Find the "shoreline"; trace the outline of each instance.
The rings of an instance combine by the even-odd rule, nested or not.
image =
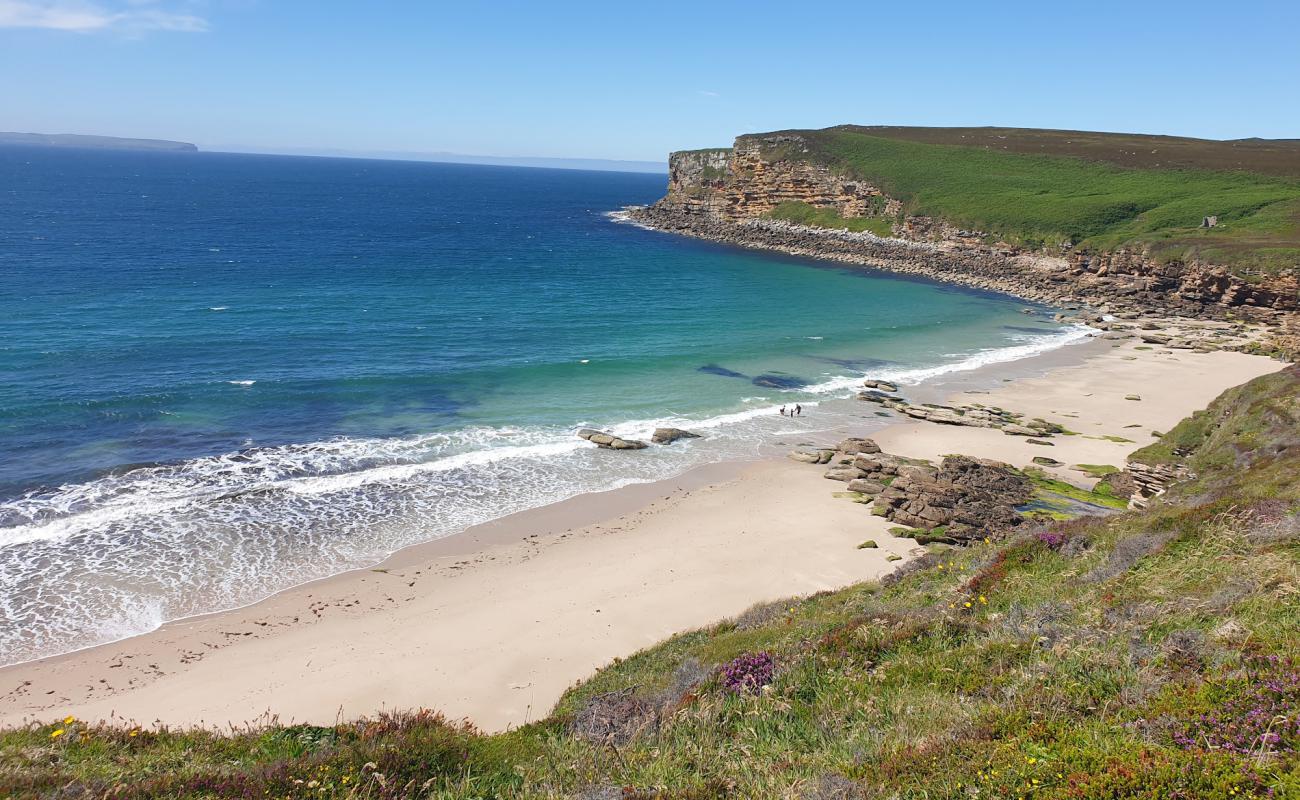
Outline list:
[[[684,472],[650,481],[632,483],[617,488],[581,492],[564,499],[510,513],[436,538],[404,545],[368,563],[282,587],[253,601],[167,620],[151,629],[41,657],[0,666],[0,672],[40,664],[46,664],[157,633],[171,626],[249,610],[282,594],[327,583],[350,575],[408,564],[414,560],[470,554],[490,546],[516,540],[501,531],[509,530],[521,520],[544,524],[553,515],[572,514],[564,529],[605,521],[618,515],[604,512],[590,518],[583,510],[587,498],[616,498],[625,511],[635,510],[640,499],[659,497],[670,486],[700,486],[733,478],[748,465],[781,458],[783,444],[756,442],[756,448],[769,448],[769,454],[712,461],[687,468]],[[909,386],[909,392],[920,402],[939,402],[959,387],[992,386],[998,382],[1036,375],[1056,367],[1079,363],[1105,347],[1096,336],[1086,336],[1017,358],[983,363],[970,368],[947,370]],[[854,431],[842,421],[839,425],[815,432],[813,436],[826,436],[828,442],[849,435]],[[810,408],[825,403],[855,403],[845,398],[830,397],[808,403]]]
[[[651,205],[626,207],[610,214],[612,220],[657,232],[684,236],[737,248],[847,264],[893,275],[912,276],[947,284],[1010,295],[1027,301],[1066,307],[1074,306],[1106,313],[1117,312],[1190,319],[1226,319],[1238,314],[1280,330],[1289,314],[1285,309],[1254,305],[1228,305],[1202,301],[1195,293],[1187,297],[1169,292],[1161,278],[1131,274],[1088,273],[1065,258],[1040,253],[1022,252],[962,241],[928,241],[878,236],[872,233],[815,227],[768,218],[729,219],[713,214],[671,208],[666,199]]]
[[[160,619],[163,614],[151,614],[140,620],[132,619],[130,633],[125,624],[101,632],[86,628],[87,632],[105,636],[102,640],[34,658],[31,651],[15,651],[27,660],[1,665],[0,669],[21,666],[117,643],[154,632],[165,626],[229,611],[237,611],[249,608],[274,597],[278,594],[345,574],[374,568],[410,548],[464,536],[475,532],[481,522],[451,533],[438,532],[438,538],[408,543],[393,542],[387,544],[399,546],[394,550],[375,550],[361,558],[355,558],[341,564],[331,564],[314,574],[299,572],[286,581],[287,573],[268,573],[281,580],[267,580],[257,591],[213,601],[191,603],[179,616]],[[885,369],[892,379],[905,381],[922,380],[924,384],[945,385],[959,376],[978,374],[987,369],[1003,370],[1014,369],[1009,365],[1022,363],[1031,364],[1053,353],[1071,351],[1088,340],[1087,328],[1081,325],[1052,327],[1044,326],[1042,340],[1024,344],[1004,343],[1000,346],[976,351],[953,360],[958,354],[952,354],[940,365]],[[837,372],[830,377],[815,378],[811,386],[809,398],[802,402],[813,407],[827,403],[842,403],[847,387],[854,385],[862,378]],[[738,452],[734,446],[725,448],[726,452],[706,452],[692,459],[697,464],[707,458],[707,464],[730,459],[753,460],[767,446],[769,456],[776,451],[765,444],[767,436],[747,436],[745,451],[752,443],[754,452]],[[667,424],[682,425],[700,430],[713,427],[712,423],[732,417],[775,415],[777,403],[786,402],[778,395],[765,407],[746,408],[743,412],[716,415],[697,422],[672,420]],[[553,492],[551,496],[577,491],[570,499],[609,490],[572,486],[561,492]],[[523,513],[552,505],[557,501],[547,498],[542,505],[509,514]],[[638,438],[649,438],[649,428],[631,433]],[[616,424],[611,427],[626,436],[625,424]],[[674,468],[692,470],[696,467],[678,463]],[[634,479],[645,482],[648,475],[643,472]],[[647,481],[672,480],[674,476]],[[653,470],[662,476],[663,470]],[[539,502],[537,497],[528,502]]]
[[[722,462],[694,468],[674,478],[576,497],[472,527],[459,534],[402,548],[379,563],[293,587],[250,606],[176,620],[146,634],[0,669],[0,717],[7,725],[72,713],[79,717],[222,726],[277,715],[283,720],[322,722],[397,707],[431,707],[496,730],[543,717],[566,688],[606,663],[672,635],[740,613],[755,603],[842,586],[890,572],[886,554],[905,556],[920,550],[914,541],[889,536],[888,523],[833,495],[839,486],[822,478],[819,470],[777,458]],[[914,401],[970,393],[1008,395],[1031,413],[1059,411],[1066,392],[1091,384],[1141,382],[1144,394],[1163,384],[1170,397],[1141,407],[1143,425],[1172,424],[1228,386],[1280,367],[1266,358],[1225,352],[1135,351],[1136,344],[1095,339],[1022,360],[988,365],[905,390]],[[1066,462],[1103,463],[1146,443],[1136,438],[1127,445],[1085,435],[1051,448],[1035,448],[995,431],[894,420],[871,434],[888,451],[923,457],[956,451],[1023,464],[1028,455],[1079,453]],[[422,680],[411,664],[413,645],[441,680]],[[1204,378],[1193,392],[1176,390],[1188,371],[1187,359]],[[517,586],[550,582],[549,590],[521,597]],[[878,550],[854,549],[866,537],[881,543]],[[532,632],[521,645],[513,621]],[[590,627],[593,618],[608,623],[602,636]],[[1113,416],[1116,399],[1099,416]],[[1081,479],[1062,468],[1057,477]],[[306,661],[285,662],[292,653]]]

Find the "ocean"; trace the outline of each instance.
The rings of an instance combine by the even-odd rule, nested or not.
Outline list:
[[[881,423],[849,396],[865,375],[913,384],[956,370],[1033,355],[1082,338],[1082,330],[1054,324],[1048,310],[1010,297],[817,262],[728,248],[621,224],[611,212],[660,197],[666,178],[657,175],[304,157],[58,150],[0,147],[0,665],[30,660],[147,632],[170,620],[251,603],[287,587],[377,562],[401,547],[454,534],[471,525],[587,492],[671,477],[703,463],[754,457],[851,422],[864,430]],[[704,438],[633,452],[599,451],[574,435],[584,425],[642,438],[664,423],[689,428]],[[803,404],[803,418],[784,418],[777,407]]]

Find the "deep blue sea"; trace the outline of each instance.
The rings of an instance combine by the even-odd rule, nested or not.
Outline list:
[[[1012,298],[712,245],[619,223],[609,212],[661,196],[665,176],[343,159],[0,148],[0,665],[142,633],[172,619],[247,604],[288,586],[376,562],[399,547],[459,532],[467,526],[581,493],[666,477],[706,462],[756,455],[776,440],[841,425],[855,406],[841,401],[865,375],[915,383],[945,372],[1037,353],[1078,337]],[[596,450],[573,434],[588,424],[640,437],[666,422],[699,431],[705,438],[628,454]],[[789,421],[774,410],[798,401],[808,416]]]

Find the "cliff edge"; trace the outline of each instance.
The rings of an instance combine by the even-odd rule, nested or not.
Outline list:
[[[1023,129],[920,129],[843,126],[819,131],[789,131],[739,136],[731,148],[676,152],[670,156],[668,193],[651,207],[629,209],[629,217],[652,227],[740,245],[852,262],[1056,302],[1159,311],[1185,316],[1271,316],[1300,309],[1300,142],[1251,140],[1235,142]]]

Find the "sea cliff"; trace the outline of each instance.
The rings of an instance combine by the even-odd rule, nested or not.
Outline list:
[[[974,229],[943,217],[914,212],[925,204],[891,194],[881,181],[867,180],[823,153],[816,138],[800,131],[737,137],[732,148],[676,152],[670,158],[667,195],[652,206],[627,209],[628,217],[649,227],[737,245],[850,262],[998,291],[1049,302],[1213,318],[1232,316],[1271,319],[1296,310],[1300,285],[1294,268],[1253,270],[1191,257],[1170,257],[1140,244],[1103,249],[1063,240],[1049,242]],[[791,210],[802,210],[824,224],[802,224],[791,220]],[[1218,225],[1214,216],[1201,221],[1206,226]]]

